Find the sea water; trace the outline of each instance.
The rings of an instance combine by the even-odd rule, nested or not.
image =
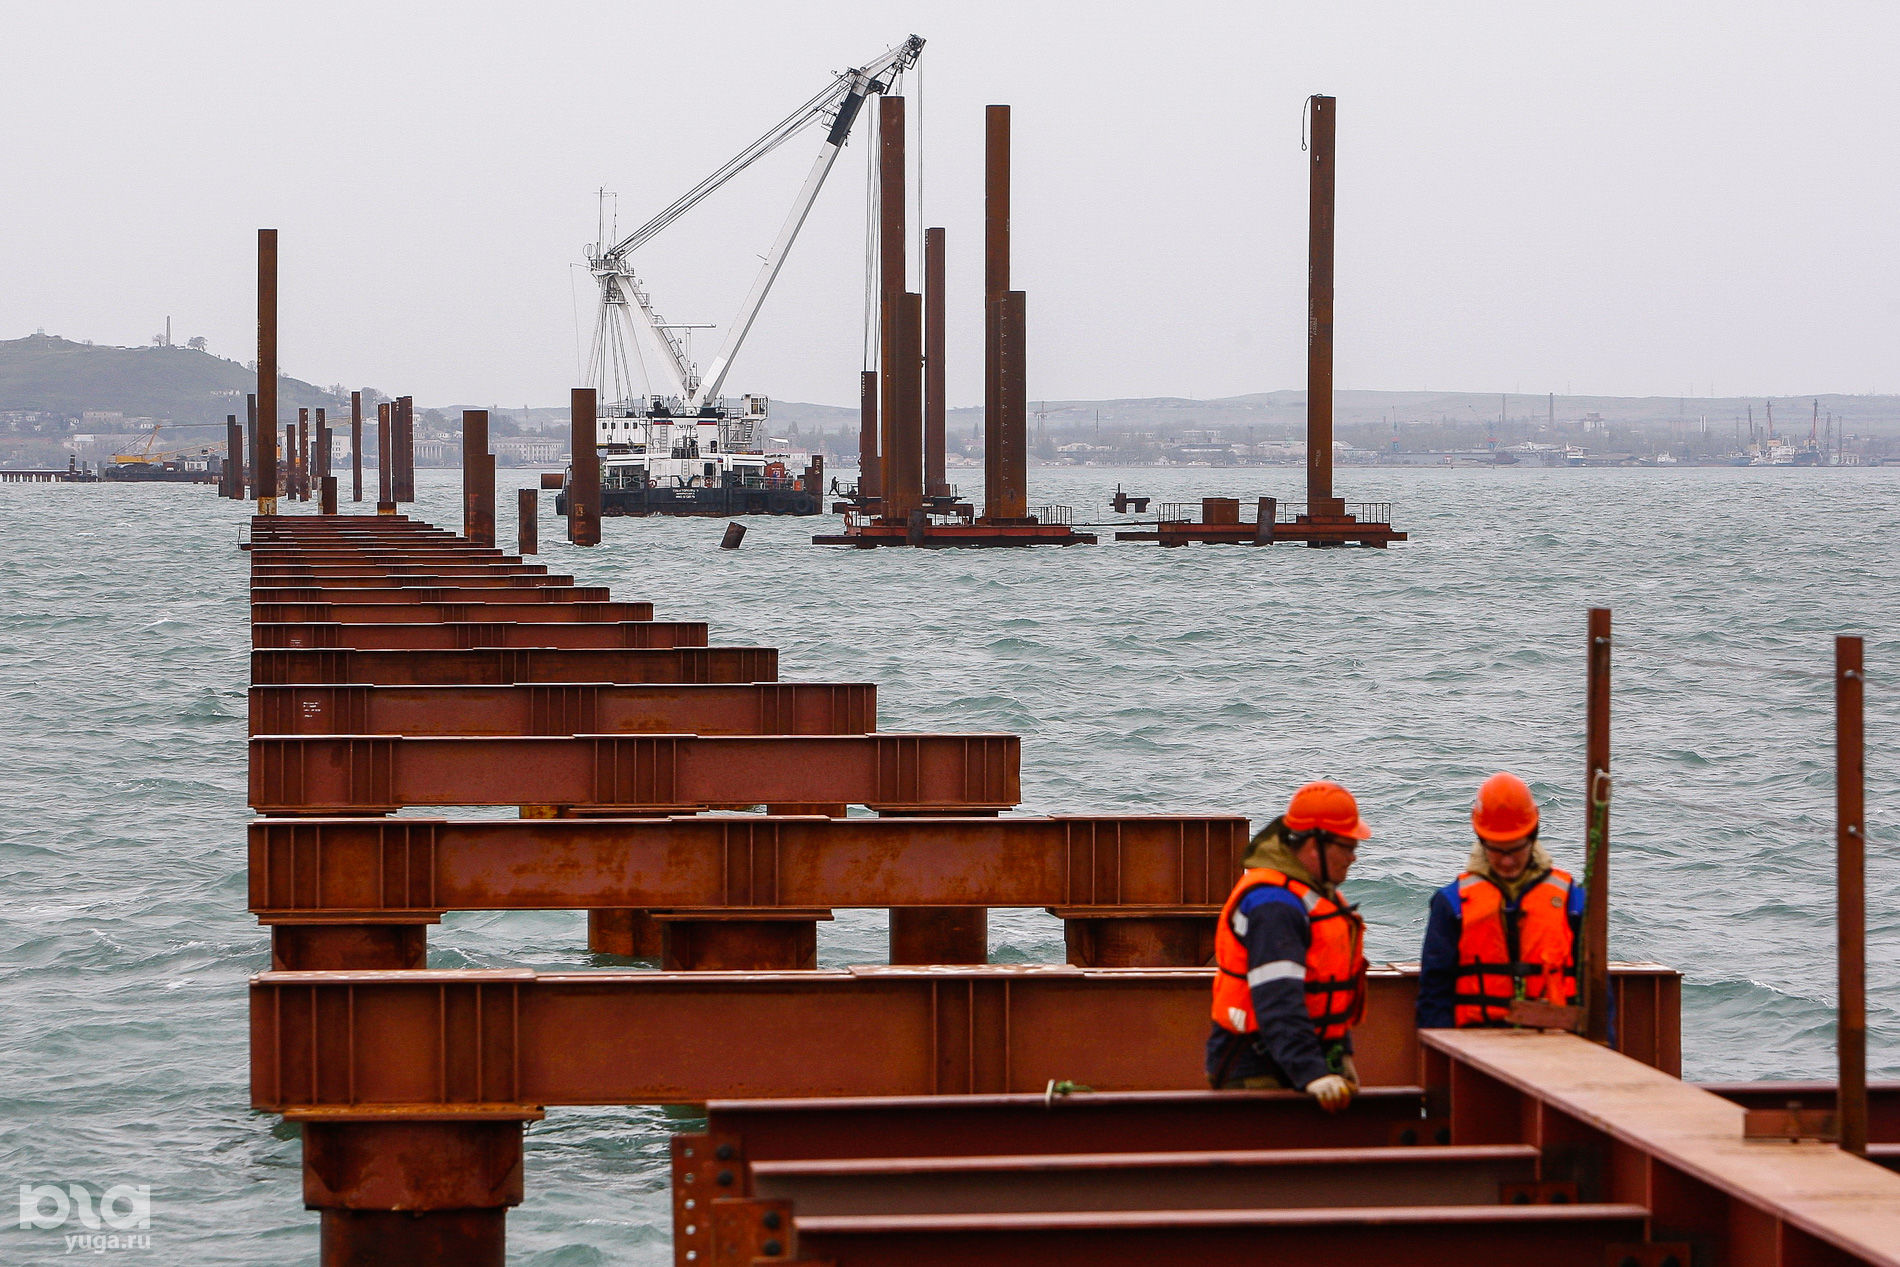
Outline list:
[[[1019,733],[1025,813],[1276,813],[1299,782],[1329,776],[1353,788],[1373,829],[1347,888],[1366,913],[1374,961],[1415,959],[1429,894],[1462,866],[1474,787],[1499,767],[1529,778],[1546,810],[1543,837],[1561,864],[1581,873],[1586,607],[1615,609],[1612,953],[1684,972],[1684,1065],[1694,1080],[1833,1076],[1833,635],[1866,636],[1870,1071],[1900,1076],[1900,469],[1340,469],[1345,496],[1388,502],[1410,541],[1386,551],[1107,545],[999,551],[844,550],[809,544],[837,519],[750,519],[743,549],[719,551],[722,520],[607,519],[601,548],[567,547],[544,492],[541,562],[671,617],[710,621],[714,643],[779,646],[784,680],[876,682],[880,729]],[[267,967],[267,937],[244,909],[248,559],[236,546],[248,508],[199,485],[0,485],[0,1193],[25,1185],[149,1190],[149,1243],[102,1254],[213,1265],[315,1260],[317,1216],[301,1207],[299,1146],[293,1128],[248,1110],[246,977]],[[511,1263],[668,1262],[667,1130],[682,1120],[659,1109],[556,1109],[528,1132],[525,1203],[508,1216]],[[1298,469],[1032,469],[1031,497],[1101,521],[1116,483],[1160,501],[1304,496]],[[432,967],[589,968],[582,913],[452,913],[430,934]],[[1040,911],[997,911],[990,922],[996,962],[1060,962],[1061,926]],[[825,966],[881,960],[886,936],[877,912],[843,912],[819,931]],[[111,1230],[21,1228],[0,1215],[0,1262],[56,1261]],[[459,527],[459,473],[421,471],[416,516]],[[535,473],[501,471],[501,539],[512,543],[514,491]]]

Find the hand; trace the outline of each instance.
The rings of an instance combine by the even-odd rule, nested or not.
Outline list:
[[[1336,1074],[1329,1074],[1312,1081],[1304,1087],[1305,1092],[1315,1098],[1321,1108],[1330,1114],[1343,1111],[1353,1098],[1354,1088],[1344,1077]]]

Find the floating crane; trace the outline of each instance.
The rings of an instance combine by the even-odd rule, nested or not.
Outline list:
[[[925,41],[915,35],[867,64],[836,74],[828,85],[694,187],[628,235],[609,243],[604,218],[598,241],[585,250],[600,292],[587,380],[597,389],[604,513],[816,513],[822,488],[810,486],[822,471],[795,477],[771,463],[763,450],[768,398],[748,394],[737,407],[728,406],[720,394],[730,369],[846,141],[866,99],[890,91],[901,74],[917,62]],[[825,129],[821,147],[717,354],[702,373],[680,331],[693,328],[665,321],[632,266],[633,253],[751,165],[814,125]],[[636,365],[640,366],[635,313],[656,349],[668,392],[648,396],[636,381]]]

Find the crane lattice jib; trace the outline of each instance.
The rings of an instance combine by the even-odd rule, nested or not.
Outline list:
[[[925,41],[913,34],[902,45],[863,67],[842,72],[827,86],[681,197],[602,254],[606,257],[624,257],[679,219],[696,204],[801,131],[834,112],[850,98],[849,113],[854,116],[863,94],[853,89],[867,83],[872,91],[882,91],[881,77],[901,73],[916,62]],[[833,123],[848,129],[852,118],[838,116]]]

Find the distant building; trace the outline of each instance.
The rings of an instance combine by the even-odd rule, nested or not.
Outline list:
[[[496,437],[490,444],[500,465],[527,465],[534,466],[557,465],[565,461],[567,456],[567,445],[563,439],[543,436]]]

